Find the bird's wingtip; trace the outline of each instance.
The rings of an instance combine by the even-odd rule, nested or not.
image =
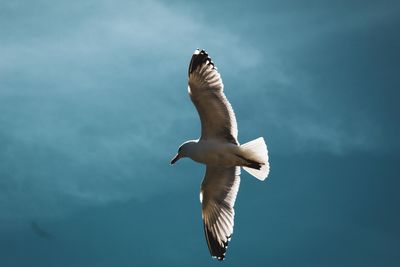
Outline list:
[[[219,261],[223,261],[225,259],[225,255],[227,250],[229,241],[232,235],[229,236],[227,241],[222,244],[220,244],[214,236],[213,234],[208,228],[204,222],[204,231],[207,243],[211,256]]]
[[[193,52],[193,55],[197,55],[201,53],[200,52],[204,50],[201,50],[198,48]]]
[[[200,66],[204,64],[207,64],[212,65],[213,69],[217,69],[216,68],[213,62],[206,51],[207,50],[197,48],[193,53],[191,61],[189,67],[189,75],[194,71]]]

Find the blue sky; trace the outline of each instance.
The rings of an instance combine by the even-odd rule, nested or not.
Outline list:
[[[270,152],[271,175],[263,184],[244,173],[236,207],[235,232],[224,264],[231,266],[339,266],[397,266],[400,260],[397,250],[400,241],[398,205],[399,124],[398,119],[400,38],[397,32],[400,25],[400,4],[395,1],[248,1],[244,2],[130,1],[79,1],[0,1],[0,240],[0,264],[6,266],[104,266],[205,266],[218,264],[209,258],[202,230],[198,193],[204,167],[186,160],[171,168],[169,161],[181,142],[200,136],[198,116],[187,95],[187,69],[191,54],[197,48],[205,48],[214,60],[223,78],[226,94],[236,111],[239,128],[239,139],[242,143],[264,135]],[[48,240],[35,235],[30,226],[34,221],[54,237]]]

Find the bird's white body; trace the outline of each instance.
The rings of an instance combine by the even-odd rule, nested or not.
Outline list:
[[[216,140],[200,140],[197,142],[193,143],[189,146],[188,157],[195,161],[206,165],[231,167],[234,166],[241,166],[245,163],[242,157],[239,156],[242,154],[241,147],[231,143],[223,142]]]

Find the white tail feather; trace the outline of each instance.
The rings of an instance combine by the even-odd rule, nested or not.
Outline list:
[[[262,181],[266,179],[269,173],[270,168],[268,160],[269,159],[268,155],[268,151],[263,136],[242,145],[241,147],[243,150],[243,156],[246,158],[261,164],[260,170],[243,166],[243,169],[258,179]]]

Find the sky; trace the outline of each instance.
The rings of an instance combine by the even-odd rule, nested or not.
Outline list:
[[[205,167],[184,159],[172,167],[168,163],[184,140],[199,138],[200,125],[197,113],[187,94],[187,70],[191,55],[196,48],[206,49],[220,71],[225,87],[225,92],[236,113],[241,144],[263,135],[270,154],[271,174],[263,183],[244,172],[235,208],[236,212],[234,233],[224,266],[399,266],[400,229],[398,164],[400,159],[399,124],[400,52],[400,3],[396,1],[130,1],[123,0],[54,1],[1,0],[0,9],[0,266],[215,266],[221,263],[211,259],[203,234],[199,198],[199,189]]]

